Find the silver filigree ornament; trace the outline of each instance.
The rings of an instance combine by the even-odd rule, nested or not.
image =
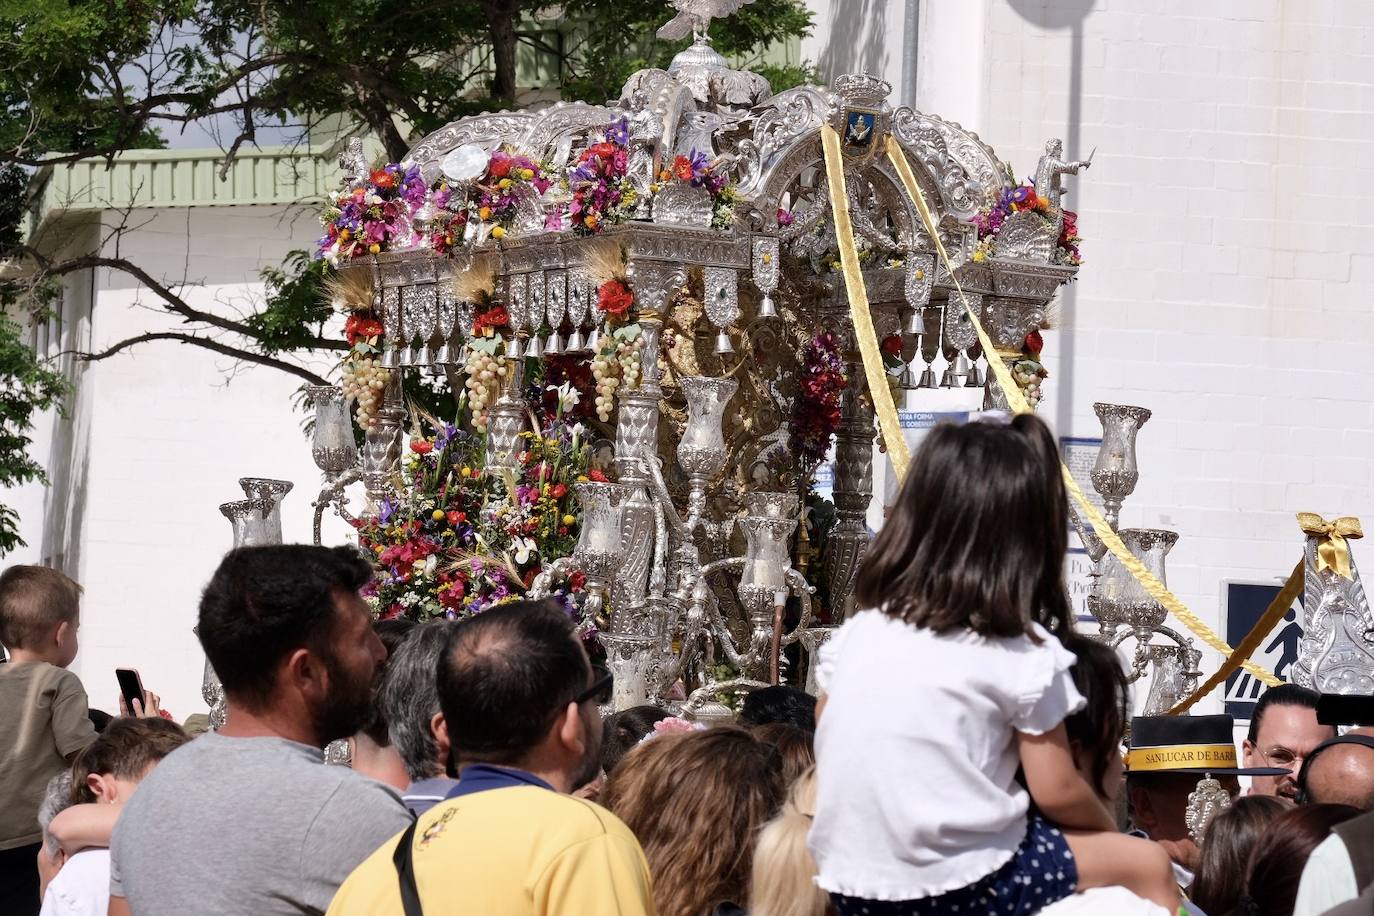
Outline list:
[[[741,317],[738,302],[738,273],[732,268],[708,267],[703,270],[703,302],[707,316],[718,330],[716,350],[718,354],[732,353],[733,349],[727,329]]]
[[[402,342],[401,361],[402,366],[421,366],[428,365],[432,356],[429,346],[437,328],[436,289],[432,286],[406,286],[401,289],[401,306],[406,337]]]
[[[1199,782],[1193,792],[1189,795],[1185,815],[1185,822],[1192,839],[1200,845],[1203,841],[1207,826],[1215,816],[1228,809],[1233,802],[1230,793],[1223,788],[1219,782],[1209,774]]]
[[[754,283],[763,295],[758,312],[758,318],[764,319],[777,317],[777,311],[771,295],[778,288],[780,276],[780,246],[777,238],[759,238],[754,241],[752,253],[752,269]]]
[[[561,338],[560,329],[567,315],[568,272],[561,270],[549,271],[546,277],[545,308],[546,319],[551,329],[545,348],[547,356],[563,352],[563,343]]]
[[[530,333],[525,353],[527,357],[536,358],[542,356],[542,346],[538,333],[545,320],[546,278],[544,271],[537,271],[529,275],[527,290],[527,323]]]

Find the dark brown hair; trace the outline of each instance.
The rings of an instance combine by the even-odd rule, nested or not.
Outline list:
[[[1028,634],[1033,620],[1057,635],[1068,631],[1071,612],[1062,574],[1067,547],[1067,505],[1056,443],[1045,423],[1025,413],[1004,424],[989,421],[937,425],[916,454],[894,508],[867,554],[855,591],[859,603],[937,633],[964,627],[986,636],[1008,637]]]
[[[624,757],[609,778],[600,802],[624,821],[639,839],[650,867],[655,903],[660,916],[703,916],[723,902],[747,904],[753,851],[758,832],[779,809],[785,793],[780,756],[775,748],[742,729],[728,726],[686,733],[661,735],[634,748]]]
[[[784,780],[789,788],[804,774],[815,766],[815,755],[813,743],[813,732],[791,724],[778,722],[753,727],[752,732],[756,738],[774,746],[781,756]]]
[[[1354,806],[1331,804],[1313,804],[1290,809],[1271,821],[1253,852],[1249,864],[1246,882],[1246,892],[1242,899],[1240,912],[1257,916],[1291,916],[1294,909],[1299,882],[1304,868],[1313,850],[1330,834],[1333,827],[1362,813]]]
[[[190,740],[189,735],[176,723],[160,718],[137,718],[121,717],[113,720],[105,730],[75,758],[72,767],[72,801],[76,804],[96,802],[97,798],[87,784],[87,776],[94,774],[109,774],[122,779],[142,778],[147,769]]]
[[[56,570],[41,566],[16,565],[8,568],[0,576],[0,642],[8,648],[33,648],[46,639],[59,623],[76,621],[82,588],[71,578]]]
[[[1247,867],[1255,847],[1270,824],[1291,806],[1273,796],[1246,796],[1235,801],[1230,808],[1216,815],[1207,828],[1201,848],[1199,868],[1189,896],[1206,913],[1222,916],[1232,913],[1245,889]]]
[[[1129,688],[1116,650],[1093,639],[1070,631],[1064,635],[1064,645],[1077,656],[1071,672],[1075,686],[1085,699],[1085,708],[1065,718],[1067,739],[1085,752],[1091,764],[1091,783],[1102,797],[1110,797],[1105,782],[1112,757],[1122,754],[1121,744],[1130,711]]]
[[[666,710],[650,705],[641,705],[628,708],[611,714],[603,719],[603,734],[600,752],[600,761],[602,772],[609,775],[624,756],[647,735],[654,730],[654,724],[671,716]]]

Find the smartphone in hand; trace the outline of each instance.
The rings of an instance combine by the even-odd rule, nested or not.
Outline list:
[[[115,672],[126,707],[130,716],[139,715],[144,702],[145,694],[140,675],[136,669],[126,668],[117,668]],[[134,703],[136,699],[140,705],[136,710]]]

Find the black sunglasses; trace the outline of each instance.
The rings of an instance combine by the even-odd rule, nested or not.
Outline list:
[[[600,675],[590,686],[575,698],[577,705],[593,699],[599,705],[608,705],[611,701],[613,693],[614,675],[610,671],[598,668],[593,668],[593,676]]]

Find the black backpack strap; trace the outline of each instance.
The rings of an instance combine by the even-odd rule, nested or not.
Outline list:
[[[405,916],[424,916],[414,872],[413,853],[413,842],[418,822],[412,822],[401,836],[393,856],[393,861],[397,871],[401,901]]]

